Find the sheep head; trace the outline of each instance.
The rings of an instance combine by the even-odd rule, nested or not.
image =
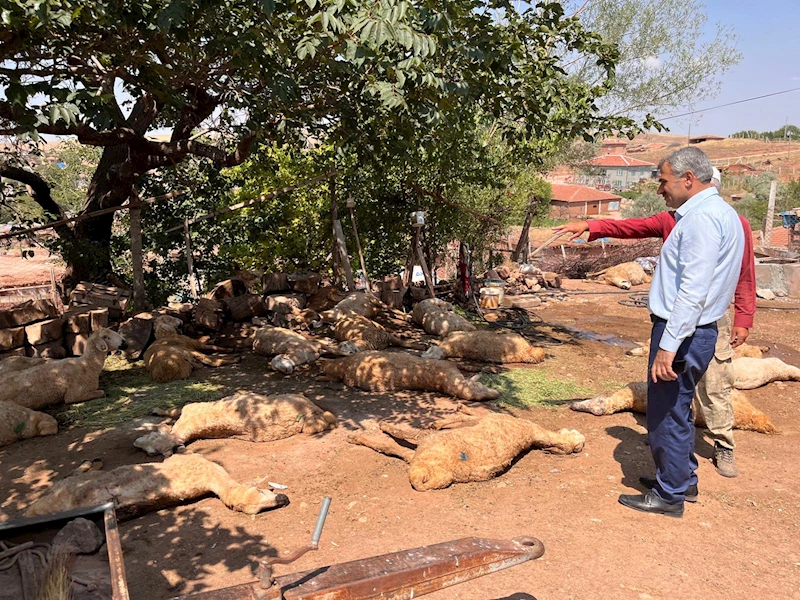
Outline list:
[[[106,328],[101,328],[91,335],[89,340],[88,347],[93,348],[99,352],[104,354],[108,354],[117,350],[126,348],[127,344],[123,336],[113,330]]]

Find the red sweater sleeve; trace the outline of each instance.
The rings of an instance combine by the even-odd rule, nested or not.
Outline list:
[[[590,234],[588,240],[590,242],[603,237],[624,238],[622,239],[660,237],[665,240],[674,226],[675,220],[670,212],[663,212],[646,218],[635,218],[619,220],[609,219],[594,220],[588,221]]]
[[[739,279],[734,296],[734,326],[751,329],[753,325],[756,306],[756,285],[753,240],[750,224],[746,219],[740,216],[744,231],[745,239],[744,251]]]

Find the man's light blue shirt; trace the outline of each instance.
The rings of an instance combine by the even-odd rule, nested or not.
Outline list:
[[[676,225],[664,243],[649,294],[648,306],[652,314],[667,320],[667,325],[659,345],[662,350],[676,352],[683,341],[694,333],[696,327],[717,321],[725,314],[732,300],[740,272],[744,248],[744,231],[737,214],[719,195],[715,188],[711,187],[694,195],[676,210]]]

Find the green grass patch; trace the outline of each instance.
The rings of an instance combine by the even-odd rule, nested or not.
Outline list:
[[[225,385],[207,381],[183,380],[160,384],[154,382],[140,360],[132,364],[120,357],[111,356],[106,360],[105,367],[100,379],[100,387],[106,391],[106,397],[61,408],[55,415],[60,424],[72,426],[99,428],[114,427],[134,419],[148,415],[154,407],[168,408],[180,407],[189,402],[217,400],[225,394]]]
[[[557,406],[578,399],[583,399],[593,395],[593,391],[569,381],[555,379],[544,370],[527,368],[528,369],[514,369],[498,374],[485,375],[481,378],[481,382],[488,386],[501,392],[498,402],[511,406],[522,408],[534,406]]]

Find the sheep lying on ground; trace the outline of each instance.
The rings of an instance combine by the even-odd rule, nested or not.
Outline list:
[[[467,400],[492,400],[499,397],[499,392],[489,388],[477,381],[479,375],[469,379],[465,378],[455,365],[447,361],[421,358],[400,352],[365,351],[348,357],[326,362],[322,367],[326,375],[343,381],[346,385],[372,391],[412,390],[438,391]]]
[[[358,315],[371,318],[387,307],[382,302],[373,296],[362,292],[354,292],[346,297],[331,309],[321,312],[320,315],[324,322],[334,323],[345,317]]]
[[[12,402],[0,402],[0,447],[14,443],[20,440],[38,436],[53,435],[57,433],[57,424],[55,419],[47,414],[29,409]]]
[[[178,420],[170,430],[150,433],[137,439],[134,445],[150,454],[163,454],[170,457],[174,449],[196,439],[233,438],[256,442],[266,442],[287,438],[299,433],[314,434],[336,427],[337,421],[332,413],[324,411],[301,394],[285,394],[269,397],[247,392],[242,392],[215,402],[193,403],[184,406]]]
[[[26,512],[26,516],[36,516],[113,502],[118,515],[123,519],[177,504],[213,493],[229,508],[247,514],[256,514],[265,509],[285,506],[289,502],[285,495],[240,484],[233,480],[223,467],[196,454],[181,454],[172,456],[161,463],[148,463],[124,466],[108,471],[91,472],[75,475],[55,483],[47,493],[32,504]]]
[[[530,421],[503,414],[491,413],[484,417],[460,423],[463,427],[446,431],[425,431],[403,428],[381,423],[380,428],[383,434],[352,434],[349,439],[351,443],[363,445],[385,454],[396,456],[409,463],[408,477],[411,484],[418,491],[447,488],[450,484],[488,480],[503,472],[519,454],[536,447],[557,454],[568,454],[582,451],[585,440],[584,436],[574,430],[549,431]],[[417,446],[415,451],[397,443],[390,436]],[[449,427],[453,423],[447,422],[434,427]]]
[[[347,355],[369,350],[383,350],[390,346],[396,346],[424,350],[424,345],[400,338],[390,333],[381,325],[361,315],[353,315],[341,319],[336,322],[334,329],[334,335],[341,343],[339,347],[341,353]]]
[[[758,358],[762,358],[764,353],[769,351],[769,347],[761,347],[744,343],[733,349],[734,353],[734,359],[745,357]],[[649,356],[649,341],[642,343],[637,347],[625,352],[631,356]]]
[[[0,401],[10,401],[34,410],[63,402],[76,403],[103,397],[106,393],[99,388],[99,377],[109,353],[126,346],[122,336],[108,328],[100,328],[90,336],[82,356],[57,360],[48,360],[25,369],[4,376],[0,391]]]
[[[598,281],[606,283],[627,290],[632,286],[650,282],[652,278],[646,274],[644,270],[640,264],[636,262],[626,262],[606,269],[596,274],[599,278]]]
[[[206,344],[198,340],[177,333],[178,329],[182,323],[179,318],[163,315],[154,319],[154,328],[156,341],[151,344],[145,352],[143,358],[146,367],[155,382],[162,383],[177,380],[188,379],[193,369],[204,365],[214,367],[235,363],[241,360],[241,356],[217,357],[206,356],[203,352],[215,352],[230,353],[235,351],[227,348]]]
[[[487,331],[458,331],[448,335],[443,341],[432,347],[421,356],[428,358],[449,358],[454,357],[493,363],[528,363],[535,364],[544,360],[546,354],[544,349],[532,346],[523,336],[515,333]]]
[[[608,396],[602,395],[583,401],[575,402],[570,405],[571,409],[581,412],[588,412],[597,416],[608,415],[624,411],[630,411],[645,414],[647,406],[647,382],[634,382]],[[732,395],[734,414],[734,428],[768,434],[773,434],[779,431],[773,426],[768,416],[754,407],[743,393],[734,389]],[[706,425],[702,412],[695,399],[693,406],[696,425],[702,427]]]
[[[13,356],[2,360],[0,360],[0,377],[16,372],[24,370],[34,366],[42,364],[50,359],[38,357]]]
[[[416,304],[412,312],[412,319],[415,324],[422,326],[426,333],[434,335],[444,335],[456,331],[473,331],[477,329],[470,322],[454,312],[451,304],[439,299],[434,298],[424,300]]]
[[[285,374],[290,374],[299,366],[311,363],[318,360],[324,348],[320,342],[308,339],[299,333],[284,328],[269,326],[264,326],[256,332],[253,344],[253,349],[257,354],[273,357],[270,363],[272,368]]]
[[[742,390],[754,389],[775,381],[800,381],[800,368],[788,364],[777,358],[766,358],[762,359],[745,357],[732,360],[735,380],[734,387]]]

